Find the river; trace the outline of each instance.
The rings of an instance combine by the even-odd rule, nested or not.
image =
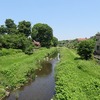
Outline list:
[[[35,71],[36,75],[36,76],[35,80],[24,86],[24,87],[12,92],[9,97],[4,100],[51,100],[51,99],[55,93],[55,89],[54,91],[55,85],[54,72],[54,68],[57,62],[58,62],[58,58],[55,58],[55,59],[48,61],[44,61],[42,64],[42,69],[39,69]]]

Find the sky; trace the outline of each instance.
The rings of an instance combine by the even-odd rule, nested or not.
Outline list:
[[[37,23],[41,23],[48,24],[53,30],[53,35],[59,39],[60,40],[66,40],[78,38],[83,38],[87,37],[88,38],[95,35],[98,32],[100,32],[100,0],[0,0],[0,25],[4,25],[5,24],[5,20],[10,18],[11,19],[18,25],[18,22],[25,20],[31,22],[32,26],[36,24]]]

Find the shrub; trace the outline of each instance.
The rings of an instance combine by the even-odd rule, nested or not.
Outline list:
[[[77,50],[77,52],[81,57],[82,58],[87,60],[91,58],[93,53],[94,46],[94,42],[91,40],[85,40],[87,41],[83,41],[79,43]]]
[[[25,52],[27,51],[31,51],[31,53],[33,49],[32,46],[32,41],[29,39],[23,34],[10,34],[12,35],[8,34],[6,35],[2,35],[2,37],[0,37],[0,41],[2,48],[7,48],[7,49],[11,48],[16,49],[20,49]]]
[[[26,48],[24,52],[27,54],[29,54],[29,55],[33,53],[33,46],[30,46]]]

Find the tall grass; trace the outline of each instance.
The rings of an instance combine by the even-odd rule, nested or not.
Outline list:
[[[55,71],[56,69],[56,85],[55,90],[56,88],[56,94],[54,98],[54,100],[100,100],[100,65],[98,65],[95,61],[91,60],[88,61],[79,59],[79,56],[72,50],[65,48],[61,48],[60,52],[61,56],[61,60],[57,65]]]
[[[48,49],[44,48],[41,48],[41,49],[34,51],[35,52],[31,55],[27,55],[20,51],[20,52],[16,50],[6,49],[4,49],[0,51],[2,54],[2,56],[0,56],[0,99],[4,94],[5,96],[6,87],[10,89],[14,89],[19,87],[28,82],[28,80],[31,74],[33,74],[33,79],[35,76],[35,68],[36,70],[39,66],[38,67],[39,63],[38,64],[36,63],[40,60],[44,60],[43,59],[48,53],[51,54],[54,52],[55,52],[55,48]],[[7,56],[6,54],[7,51]]]

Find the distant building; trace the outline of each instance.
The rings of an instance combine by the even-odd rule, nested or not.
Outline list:
[[[95,50],[95,54],[96,54],[100,55],[100,33],[96,34],[96,43]]]
[[[41,46],[40,42],[38,42],[34,40],[33,39],[33,44],[36,46],[40,47]]]
[[[79,42],[86,40],[88,39],[86,38],[77,38],[76,40]]]

